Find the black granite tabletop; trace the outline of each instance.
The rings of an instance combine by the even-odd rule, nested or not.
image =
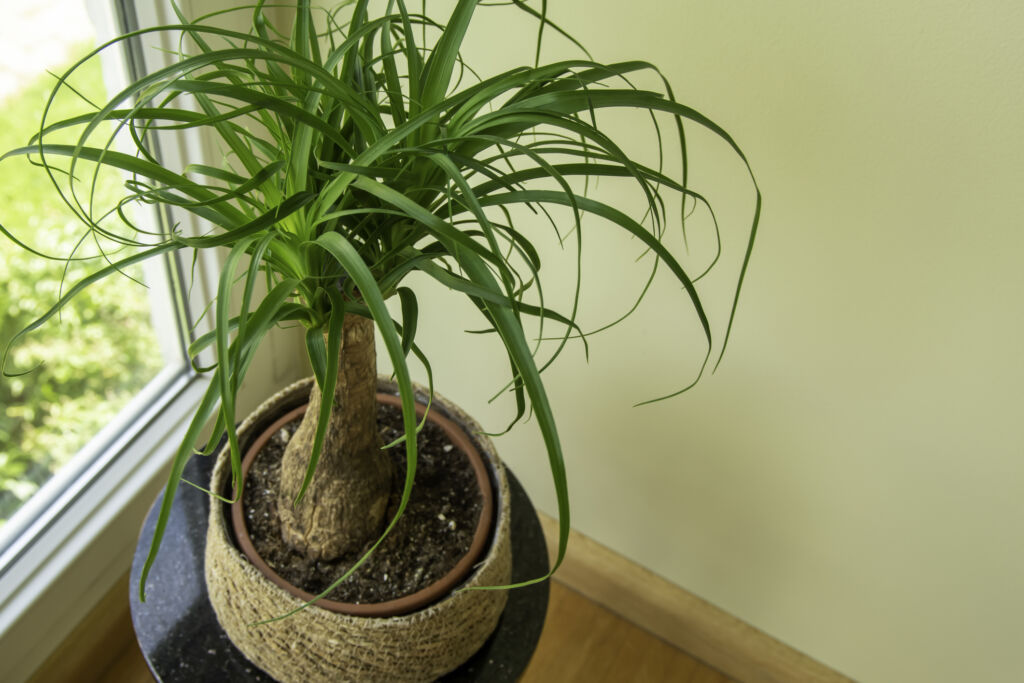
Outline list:
[[[141,603],[138,598],[139,575],[151,541],[162,496],[157,498],[143,525],[133,562],[130,585],[131,616],[140,648],[156,680],[165,683],[194,683],[236,681],[272,682],[272,678],[253,665],[235,648],[220,627],[208,599],[203,570],[206,527],[209,508],[209,496],[185,484],[179,489],[162,546],[147,583],[147,602]],[[514,682],[528,664],[540,635],[547,607],[549,588],[547,581],[536,585],[509,591],[508,604],[493,635],[476,655],[461,667],[439,680],[449,682],[485,681],[492,683]],[[513,562],[512,582],[518,582],[546,574],[549,567],[544,539],[537,515],[520,483],[509,470],[511,494]],[[214,458],[197,456],[186,465],[185,479],[199,483],[208,482]]]

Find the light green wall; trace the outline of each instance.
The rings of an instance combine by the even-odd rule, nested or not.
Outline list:
[[[1024,611],[1024,448],[1022,336],[1024,332],[1024,229],[1024,5],[1007,2],[685,2],[574,0],[551,4],[553,17],[571,27],[603,61],[642,57],[661,65],[680,97],[722,123],[745,146],[766,196],[762,233],[729,352],[720,370],[695,391],[666,403],[632,410],[631,404],[684,381],[693,358],[678,345],[692,337],[670,318],[681,302],[677,292],[661,288],[630,325],[593,340],[590,365],[572,353],[547,374],[567,452],[575,528],[810,655],[860,681],[1020,681],[1021,615]],[[443,331],[445,317],[461,328],[480,325],[462,305],[443,315],[441,296],[424,304],[422,339],[435,363],[439,388],[499,430],[509,405],[485,406],[504,368],[493,347]],[[724,221],[734,230],[751,207],[741,171],[718,146],[697,140],[695,153],[709,162],[694,178],[717,197]],[[504,454],[542,509],[555,510],[546,463],[532,422],[498,440]],[[620,296],[610,275],[636,279],[620,256],[634,247],[605,241],[597,231],[587,236],[592,251],[589,302]],[[502,53],[515,44],[499,23],[471,48],[487,62],[508,63]]]

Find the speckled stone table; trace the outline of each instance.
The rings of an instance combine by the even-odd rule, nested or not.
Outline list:
[[[154,531],[161,496],[156,500],[142,528],[131,571],[130,600],[133,625],[143,655],[156,680],[165,683],[273,682],[272,678],[251,664],[230,642],[217,621],[207,595],[203,572],[205,537],[210,498],[190,485],[181,485],[159,555],[149,577],[146,603],[138,601],[138,580]],[[477,654],[461,667],[439,680],[447,682],[485,681],[489,683],[514,682],[528,664],[541,633],[549,596],[548,582],[510,591],[508,603],[494,634]],[[543,534],[536,513],[519,481],[509,472],[511,494],[513,559],[512,582],[517,582],[546,574],[549,567]],[[208,483],[213,457],[196,457],[187,464],[184,477],[193,482]]]

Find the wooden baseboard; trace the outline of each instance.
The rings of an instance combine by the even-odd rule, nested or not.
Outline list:
[[[566,556],[556,575],[560,582],[741,683],[851,683],[849,679],[607,548],[577,532],[572,530]],[[552,517],[540,514],[552,558],[557,550],[558,524]]]

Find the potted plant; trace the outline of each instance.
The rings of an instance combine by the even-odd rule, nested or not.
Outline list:
[[[141,261],[177,251],[217,250],[225,253],[216,295],[209,308],[214,330],[195,339],[189,354],[216,349],[211,381],[174,460],[143,581],[157,551],[185,462],[199,452],[202,429],[212,421],[214,439],[226,441],[211,493],[234,500],[243,495],[242,450],[286,406],[308,399],[308,407],[284,448],[277,503],[283,539],[312,562],[341,555],[358,558],[333,584],[346,580],[391,533],[411,499],[418,455],[416,434],[432,411],[454,416],[489,455],[497,482],[503,475],[484,432],[459,410],[413,382],[406,357],[414,353],[430,369],[416,342],[418,294],[405,278],[415,271],[470,299],[507,351],[518,422],[530,409],[544,440],[559,504],[559,564],[570,531],[567,484],[557,430],[528,332],[530,321],[558,330],[552,361],[573,337],[585,337],[576,319],[579,279],[567,313],[549,308],[542,289],[541,254],[531,237],[537,223],[560,227],[547,211],[559,206],[566,218],[560,237],[580,248],[587,215],[623,231],[645,246],[655,265],[667,268],[700,321],[711,359],[712,329],[691,275],[661,240],[671,211],[709,205],[687,185],[684,126],[697,125],[719,137],[747,164],[735,141],[709,118],[678,102],[654,66],[638,61],[602,65],[588,56],[543,65],[538,57],[545,30],[575,40],[524,0],[510,3],[538,22],[536,62],[494,75],[477,75],[459,52],[479,0],[455,0],[444,14],[411,11],[402,0],[374,4],[353,0],[327,11],[298,0],[287,30],[268,22],[262,1],[251,7],[252,27],[248,33],[219,28],[214,15],[134,32],[109,43],[156,31],[182,37],[177,62],[139,78],[94,112],[55,122],[44,117],[38,136],[8,155],[27,155],[45,167],[96,243],[116,246],[100,266],[11,341],[12,345],[47,321],[89,284]],[[246,655],[282,679],[351,676],[354,659],[361,677],[416,680],[436,676],[459,662],[415,655],[429,666],[413,671],[408,656],[382,670],[352,654],[370,649],[352,629],[398,624],[388,637],[425,622],[436,604],[406,617],[370,618],[331,615],[308,603],[329,593],[333,585],[306,601],[270,587],[269,597],[251,597],[233,582],[215,589],[226,594],[217,612]],[[280,324],[302,324],[314,378],[286,390],[236,428],[236,394],[266,333]],[[202,129],[226,152],[223,166],[162,167],[152,146],[153,132],[167,128]],[[638,112],[657,134],[656,154],[675,154],[676,173],[636,160],[598,124],[608,109]],[[236,550],[220,505],[213,505],[207,579],[268,583]],[[399,436],[384,449],[376,427],[375,328],[395,369],[391,389],[401,413]],[[464,611],[441,620],[482,624],[465,642],[479,644],[500,614],[503,591],[465,589],[442,601]],[[192,212],[211,227],[200,236],[133,225],[123,208],[137,201]],[[645,200],[646,214],[638,218],[587,194],[587,184],[599,178],[625,178]],[[126,173],[126,195],[116,207],[93,207],[87,187],[97,168]],[[296,654],[288,631],[356,641],[355,650],[330,643],[343,661],[326,666],[323,654]],[[487,559],[463,587],[490,588],[507,584],[507,558]],[[760,212],[760,194],[757,203],[734,293],[739,295]],[[404,475],[396,478],[387,451],[403,450]],[[661,91],[636,88],[631,80],[654,75]],[[117,135],[131,137],[134,154],[114,146]],[[276,650],[286,650],[284,665],[267,661]],[[113,214],[126,218],[125,228],[110,228]]]

